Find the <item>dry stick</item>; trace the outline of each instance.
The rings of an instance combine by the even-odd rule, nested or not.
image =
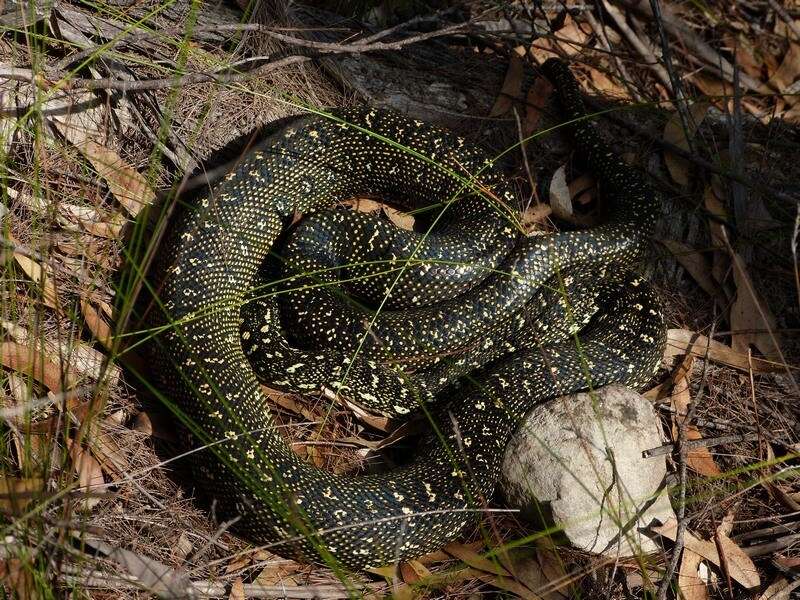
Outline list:
[[[701,448],[707,448],[724,444],[757,440],[761,437],[757,431],[745,434],[735,434],[710,438],[705,438],[693,440],[687,440],[684,446],[687,451],[695,450]],[[649,450],[645,450],[642,454],[644,458],[650,458],[671,453],[676,447],[675,444],[668,443]]]
[[[787,25],[794,34],[798,41],[800,41],[800,27],[798,27],[794,20],[776,0],[768,0],[769,4]]]
[[[666,600],[672,579],[678,566],[684,545],[686,531],[688,527],[686,516],[686,492],[688,472],[687,458],[688,454],[688,443],[687,434],[688,426],[693,420],[697,405],[702,396],[706,382],[708,365],[708,350],[703,363],[703,370],[697,397],[690,404],[684,418],[678,422],[679,427],[677,444],[679,471],[679,500],[676,513],[677,525],[672,555],[658,590],[657,600]],[[714,320],[708,338],[713,338],[716,323]]]
[[[602,0],[602,4],[608,14],[612,17],[618,28],[637,52],[641,55],[647,65],[653,70],[660,81],[669,90],[672,88],[669,76],[660,64],[650,49],[637,35],[628,25],[623,14],[606,0]]]

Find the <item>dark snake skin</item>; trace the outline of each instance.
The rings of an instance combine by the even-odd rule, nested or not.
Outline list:
[[[612,202],[611,219],[597,228],[523,238],[514,226],[511,189],[486,154],[448,132],[388,111],[360,108],[302,117],[259,145],[208,195],[177,219],[157,261],[162,309],[152,323],[161,330],[150,354],[161,391],[172,401],[197,443],[211,446],[194,457],[195,482],[214,500],[215,511],[245,537],[285,555],[361,569],[423,554],[456,538],[492,494],[507,441],[528,408],[549,398],[618,381],[635,388],[649,381],[658,366],[666,336],[659,303],[649,285],[625,269],[641,257],[661,203],[656,192],[602,142],[584,115],[578,87],[564,64],[552,59],[542,68],[556,86],[578,148]],[[383,474],[359,476],[335,475],[307,464],[292,452],[274,427],[258,378],[301,393],[336,391],[368,409],[397,417],[424,407],[432,426],[413,462]],[[296,279],[292,294],[279,293],[260,279],[260,269],[291,215],[319,210],[346,199],[367,196],[388,198],[411,210],[443,202],[447,219],[426,239],[382,230],[371,240],[347,213],[335,212],[295,234],[296,252],[288,270]],[[392,286],[391,310],[370,311],[340,300],[341,262],[352,263],[357,293],[378,300]],[[291,331],[306,347],[292,346],[282,333],[276,297],[304,324]],[[484,366],[447,398],[428,403],[473,363]],[[418,364],[419,376],[402,373],[395,366],[419,354],[456,357],[450,362],[427,358]]]

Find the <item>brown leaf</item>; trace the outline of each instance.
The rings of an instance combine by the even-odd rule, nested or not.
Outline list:
[[[782,577],[779,577],[769,586],[759,598],[758,600],[790,600],[791,592],[800,586],[800,579],[792,582],[791,583]]]
[[[688,110],[689,118],[685,129],[680,114],[676,111],[665,125],[663,137],[664,141],[689,151],[690,141],[694,136],[699,125],[705,117],[711,105],[709,102],[699,101],[691,105]],[[664,155],[666,165],[673,179],[678,183],[684,186],[688,185],[689,181],[688,173],[689,163],[686,159],[668,151]]]
[[[398,210],[392,207],[384,205],[383,208],[384,213],[394,225],[403,230],[413,231],[415,220],[414,216]]]
[[[81,309],[87,326],[92,333],[94,338],[99,342],[107,349],[111,349],[113,345],[112,331],[110,327],[99,313],[91,304],[87,299],[82,297],[80,300]]]
[[[736,288],[736,298],[730,310],[730,317],[733,349],[743,354],[747,354],[750,345],[754,346],[768,359],[772,361],[781,361],[782,357],[780,336],[776,329],[776,322],[767,302],[752,282],[743,260],[738,254],[730,249],[733,266],[733,271]]]
[[[622,99],[630,99],[630,95],[627,88],[617,83],[616,78],[612,79],[605,72],[592,68],[589,73],[594,87],[599,91],[607,95]]]
[[[31,478],[22,478],[4,477],[0,479],[0,510],[6,514],[19,515],[23,513],[26,508],[44,489],[44,483],[41,479]]]
[[[23,271],[34,283],[38,284],[40,291],[41,289],[43,303],[50,308],[57,309],[59,305],[57,293],[53,283],[52,271],[48,265],[42,265],[33,259],[19,252],[13,251],[14,259]],[[10,233],[7,234],[8,241],[15,245],[20,245]]]
[[[413,560],[401,562],[399,566],[400,573],[403,581],[409,584],[415,583],[431,575],[431,572],[422,564],[419,561]]]
[[[67,438],[67,443],[73,466],[78,477],[78,482],[80,490],[87,494],[102,492],[105,490],[105,483],[101,467],[99,463],[88,450],[84,449],[81,445],[74,442],[71,438]],[[89,510],[102,500],[96,497],[88,497],[83,500],[85,508]]]
[[[131,216],[135,218],[143,207],[155,202],[155,194],[144,177],[134,169],[127,165],[122,158],[116,152],[93,141],[89,140],[79,148],[95,168],[100,176],[107,181],[110,191]]]
[[[489,573],[479,572],[476,576],[476,578],[492,586],[502,590],[508,591],[526,600],[542,600],[539,596],[520,583],[509,577],[505,577]]]
[[[33,349],[14,342],[3,342],[0,346],[0,364],[23,375],[28,375],[43,384],[53,392],[59,392],[72,387],[72,379],[69,372],[63,370],[40,353]]]
[[[228,595],[229,600],[245,600],[244,589],[244,582],[241,577],[237,577],[237,578],[233,580],[233,584],[231,586],[231,592],[229,597]]]
[[[371,213],[380,211],[384,205],[377,201],[365,198],[359,198],[342,202],[343,205],[352,207],[352,209],[358,212]]]
[[[722,307],[727,306],[727,300],[719,286],[712,276],[712,268],[705,256],[697,250],[676,240],[666,239],[657,239],[676,259],[686,270],[702,289]]]
[[[724,293],[726,300],[730,298],[723,285],[730,266],[730,260],[727,251],[727,245],[728,236],[726,228],[720,221],[727,222],[727,212],[711,186],[707,186],[704,192],[704,206],[708,212],[719,220],[708,218],[709,230],[714,248],[712,274],[715,281],[721,286],[720,290]]]
[[[778,372],[784,370],[781,365],[737,352],[728,346],[705,336],[685,329],[670,329],[667,333],[667,342],[664,355],[665,359],[690,353],[696,357],[706,359],[748,372],[752,369],[755,372]]]
[[[554,215],[558,218],[564,220],[569,221],[573,215],[573,209],[570,191],[566,179],[566,163],[557,169],[554,173],[549,188],[549,202]]]
[[[489,117],[498,117],[503,115],[510,110],[515,100],[521,99],[521,95],[524,67],[524,62],[516,51],[511,53],[507,72],[499,94],[489,113]]]
[[[731,577],[744,587],[748,589],[760,586],[760,577],[755,566],[747,555],[738,548],[731,550],[735,544],[729,540],[731,545],[725,544],[726,557],[729,551],[736,557],[728,563]],[[684,547],[698,554],[718,567],[720,566],[720,559],[716,544],[710,541],[700,540],[687,530],[684,537]],[[673,518],[660,527],[653,527],[652,530],[674,542],[677,529],[677,520]]]
[[[474,550],[460,543],[451,543],[442,548],[445,552],[458,559],[473,568],[490,573],[500,575],[507,578],[510,575],[508,571],[500,565],[499,561],[486,558]]]
[[[38,600],[44,598],[35,582],[34,577],[35,570],[28,564],[17,558],[13,558],[7,561],[7,572],[3,578],[14,593],[13,597],[22,600]]]
[[[498,555],[505,568],[510,572],[515,580],[537,594],[541,600],[563,600],[572,597],[570,580],[566,575],[563,563],[554,550],[542,547],[534,548],[516,548]]]
[[[125,455],[115,440],[115,436],[106,432],[94,431],[92,435],[87,436],[90,448],[99,462],[102,469],[111,476],[119,480],[124,479],[125,475],[130,469],[130,464]]]
[[[678,580],[678,584],[683,600],[705,600],[710,597],[706,583],[699,577],[698,569],[702,561],[702,556],[685,547],[681,560],[681,565]]]
[[[678,378],[673,381],[671,403],[674,410],[673,417],[672,433],[673,441],[677,441],[679,426],[684,421],[691,401],[689,376],[691,369],[681,369]],[[708,448],[701,447],[687,451],[686,459],[687,466],[700,474],[711,477],[720,475],[721,471],[715,462]],[[686,425],[686,440],[695,440],[702,439],[702,435],[694,425],[690,423]]]
[[[531,136],[537,129],[548,100],[554,88],[547,78],[541,76],[536,78],[528,91],[526,98],[526,111],[522,129],[525,138]]]
[[[103,143],[105,136],[100,130],[104,121],[103,107],[96,104],[97,97],[93,94],[87,93],[80,98],[91,108],[72,111],[65,115],[51,118],[55,125],[68,141],[77,147],[94,167],[97,172],[107,183],[112,194],[132,217],[136,217],[141,209],[155,200],[155,194],[143,176],[127,164],[118,153]]]
[[[529,235],[537,231],[541,232],[541,228],[536,226],[546,222],[548,218],[552,213],[552,208],[548,204],[537,202],[532,204],[521,214],[520,218],[525,234]]]
[[[800,47],[797,43],[791,42],[787,51],[778,69],[772,74],[767,83],[773,89],[779,93],[784,93],[794,81],[800,77]],[[790,104],[794,104],[798,101],[796,95],[785,95],[784,100]]]
[[[721,559],[725,561],[728,571],[732,577],[745,587],[756,587],[760,586],[760,578],[757,569],[752,560],[739,546],[718,528],[715,536],[718,548],[722,555]]]
[[[554,34],[557,39],[556,43],[567,55],[572,56],[583,51],[587,43],[588,35],[582,28],[580,23],[574,19],[569,14],[564,21],[563,26]]]

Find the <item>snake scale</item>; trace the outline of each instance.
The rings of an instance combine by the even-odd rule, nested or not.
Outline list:
[[[659,197],[643,177],[610,151],[586,119],[577,84],[565,64],[552,58],[542,68],[555,85],[579,152],[612,202],[610,219],[598,227],[525,238],[513,225],[511,189],[488,155],[445,130],[386,111],[358,108],[301,116],[251,150],[215,188],[176,217],[155,261],[160,307],[152,321],[159,331],[150,356],[159,388],[205,451],[195,454],[192,471],[198,487],[212,497],[217,516],[234,520],[237,532],[286,556],[361,569],[420,555],[455,539],[493,492],[506,443],[520,419],[537,401],[617,381],[636,388],[650,380],[659,362],[666,334],[658,302],[650,286],[625,269],[641,257],[659,208]],[[309,465],[292,452],[274,427],[258,378],[302,393],[336,390],[366,408],[398,417],[423,407],[432,425],[414,461],[388,472],[358,476],[336,475]],[[347,212],[324,210],[345,199],[379,196],[409,209],[438,205],[443,221],[428,235],[406,238],[383,229],[367,230]],[[262,267],[293,214],[317,212],[329,220],[300,226],[291,243],[297,251],[288,272],[301,282],[285,294],[263,293]],[[343,274],[334,267],[366,242],[369,251],[357,251],[352,280],[358,295],[373,297],[382,310],[370,310],[344,301],[330,288]],[[303,321],[286,340],[275,297],[284,297],[284,308]],[[395,367],[419,351],[431,355],[404,373]],[[482,366],[468,384],[449,385],[472,364]],[[446,261],[437,256],[437,244],[444,244]],[[379,305],[388,290],[392,301]],[[308,268],[318,275],[304,281]],[[446,398],[431,402],[444,389]]]

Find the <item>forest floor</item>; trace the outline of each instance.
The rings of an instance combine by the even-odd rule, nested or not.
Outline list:
[[[230,3],[144,0],[18,2],[0,0],[1,364],[0,576],[6,593],[22,598],[89,597],[226,597],[231,598],[470,597],[493,593],[528,598],[730,598],[787,599],[800,584],[800,345],[800,273],[797,262],[800,194],[800,6],[791,0],[684,1],[602,0],[586,3],[411,1],[368,8],[359,2],[296,4],[264,1],[256,10]],[[646,394],[659,412],[669,449],[669,489],[677,520],[653,533],[663,551],[616,560],[575,550],[505,513],[487,515],[485,525],[436,553],[343,580],[331,570],[283,559],[230,533],[196,503],[184,477],[174,418],[133,373],[148,374],[138,341],[142,332],[134,300],[144,284],[138,269],[154,246],[150,233],[167,215],[175,197],[219,179],[223,162],[236,156],[231,144],[271,121],[312,108],[366,103],[395,109],[448,127],[498,153],[516,145],[505,157],[527,224],[550,231],[561,222],[580,225],[602,199],[591,178],[571,163],[569,138],[552,129],[559,121],[539,66],[554,54],[568,60],[604,133],[626,159],[644,169],[669,200],[658,226],[650,273],[665,302],[669,336],[660,379]],[[366,424],[326,398],[310,400],[268,391],[275,415],[299,454],[317,466],[345,473],[380,455],[377,445],[394,424],[374,419]],[[382,211],[401,226],[410,227],[410,217],[362,200],[357,209]]]

